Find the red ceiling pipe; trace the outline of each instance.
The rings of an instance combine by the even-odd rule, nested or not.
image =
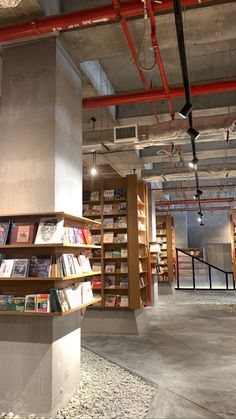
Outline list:
[[[186,208],[179,208],[170,209],[164,210],[166,209],[158,209],[155,211],[163,213],[164,212],[178,212],[195,211],[193,212],[197,211],[198,208],[192,208],[194,207],[189,208],[190,207]],[[202,211],[208,211],[225,210],[229,210],[231,209],[230,206],[220,206],[218,207],[208,207],[202,208]]]
[[[132,92],[120,94],[88,98],[83,98],[83,107],[86,109],[110,106],[142,102],[149,102],[158,100],[162,100],[166,99],[166,95],[164,90],[156,89],[152,89],[154,90],[144,91]],[[236,90],[236,80],[231,80],[229,81],[225,81],[213,83],[209,83],[193,86],[191,88],[191,95],[197,95],[210,94]],[[185,91],[183,87],[177,87],[173,88],[170,88],[169,95],[170,98],[185,97]]]
[[[191,199],[185,199],[183,200],[162,201],[156,203],[157,206],[163,206],[178,205],[198,203],[198,201]],[[210,198],[206,199],[201,199],[201,204],[210,203],[229,202],[233,202],[234,200],[234,198]]]
[[[0,42],[8,41],[51,33],[57,31],[67,30],[79,28],[84,28],[99,24],[102,24],[116,21],[116,13],[112,4],[110,5],[92,9],[46,17],[29,22],[5,26],[0,28]],[[134,1],[128,1],[127,3],[121,4],[120,11],[120,15],[129,18],[143,15],[143,3],[139,0]],[[173,4],[172,0],[168,0],[160,4],[154,4],[154,12],[164,12],[173,10]],[[199,0],[182,0],[183,7],[199,6]],[[201,4],[210,4],[214,2],[211,0],[201,0]]]
[[[130,50],[134,60],[134,62],[138,71],[140,77],[144,86],[145,90],[147,90],[150,88],[150,84],[147,81],[145,77],[144,73],[140,68],[138,64],[138,58],[134,43],[129,30],[126,20],[123,16],[120,21],[124,35],[125,36]],[[151,104],[152,110],[157,123],[159,123],[159,119],[157,114],[156,107],[153,102],[153,104]]]
[[[188,187],[172,187],[156,188],[152,188],[151,191],[158,191],[162,192],[171,191],[185,191],[196,190],[196,186],[190,186]],[[208,189],[215,188],[220,189],[218,188],[223,188],[227,187],[228,188],[232,187],[235,188],[236,186],[236,184],[227,184],[225,185],[201,185],[201,188],[204,189]]]
[[[156,63],[160,73],[163,85],[167,100],[168,100],[168,105],[171,117],[174,119],[175,114],[174,110],[173,99],[169,97],[169,86],[161,55],[156,31],[156,24],[154,12],[153,7],[151,0],[146,0],[146,4],[149,16],[151,27],[151,38],[152,46],[154,51]]]

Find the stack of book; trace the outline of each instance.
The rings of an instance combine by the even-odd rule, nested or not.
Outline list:
[[[29,259],[3,259],[1,264],[0,271],[0,277],[49,277],[51,272],[52,258],[40,257],[33,256]]]
[[[80,254],[79,256],[72,254],[63,254],[57,257],[57,264],[58,276],[67,276],[80,274],[89,273],[92,271],[91,265],[88,256],[87,258],[84,254]]]
[[[108,293],[105,297],[105,307],[128,307],[129,305],[128,296],[118,295],[108,295]]]

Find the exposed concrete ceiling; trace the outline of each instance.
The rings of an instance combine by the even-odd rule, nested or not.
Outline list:
[[[191,181],[195,175],[188,167],[188,162],[191,158],[190,137],[186,134],[187,122],[177,117],[172,121],[168,111],[167,101],[159,101],[155,103],[159,120],[157,124],[151,103],[137,103],[130,105],[121,105],[116,108],[116,121],[107,108],[84,110],[83,118],[85,175],[92,161],[92,152],[97,151],[97,162],[102,176],[125,175],[134,171],[148,182],[162,181],[165,185],[174,181]],[[183,10],[185,38],[190,84],[196,84],[225,80],[236,79],[236,1],[217,1],[204,7],[200,4],[196,7]],[[143,86],[123,32],[120,22],[60,33],[59,37],[80,71],[83,89],[83,97],[99,96],[104,90],[104,86],[99,86],[99,74],[96,74],[96,83],[92,85],[92,79],[86,71],[86,66],[80,67],[83,62],[96,62],[97,68],[101,67],[109,84],[116,93],[130,91],[143,90]],[[199,162],[199,173],[200,183],[206,179],[213,183],[236,175],[236,117],[236,91],[193,97],[194,113],[194,125],[202,134],[196,145]],[[79,0],[22,0],[18,7],[11,9],[0,9],[1,24],[8,24],[40,17],[44,14],[57,14],[61,12],[72,12],[111,4],[111,0]],[[173,11],[156,15],[157,36],[169,86],[182,86],[182,78]],[[150,32],[148,28],[143,36],[144,20],[140,16],[127,22],[137,52],[143,37],[145,44],[144,51],[150,55],[149,60],[153,59],[150,43]],[[139,126],[137,141],[118,144],[113,142],[113,125],[135,124]],[[154,87],[163,88],[159,71],[155,68],[153,72],[145,73],[146,80]],[[174,99],[175,113],[183,106],[184,99]]]

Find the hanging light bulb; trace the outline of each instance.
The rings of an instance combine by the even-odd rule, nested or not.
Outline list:
[[[93,165],[90,171],[90,172],[92,176],[96,176],[98,172],[97,170],[96,163],[96,154],[97,153],[93,152]]]

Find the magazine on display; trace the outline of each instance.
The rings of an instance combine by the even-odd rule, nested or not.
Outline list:
[[[42,217],[39,224],[35,242],[35,244],[45,244],[58,243],[62,243],[64,238],[64,219],[58,219],[55,217]]]

